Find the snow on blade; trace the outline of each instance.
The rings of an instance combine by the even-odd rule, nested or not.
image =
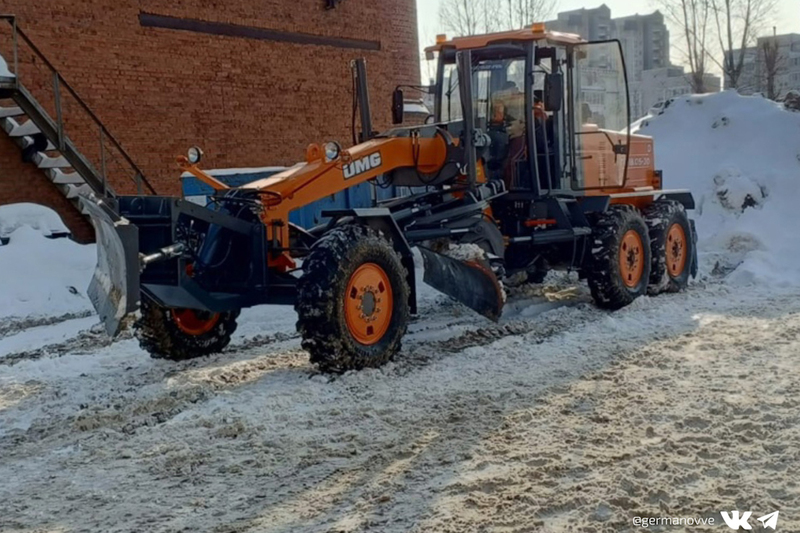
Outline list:
[[[655,137],[656,166],[664,171],[664,188],[691,188],[697,202],[697,209],[692,215],[697,221],[703,274],[731,272],[729,282],[738,284],[765,283],[782,286],[800,284],[800,240],[791,234],[790,228],[800,227],[800,114],[788,111],[778,104],[759,96],[747,97],[729,91],[718,94],[677,98],[661,115],[640,120],[637,132]]]
[[[487,253],[479,246],[475,244],[454,244],[450,243],[448,249],[443,251],[443,254],[453,259],[466,262],[471,261],[479,261],[484,259]]]

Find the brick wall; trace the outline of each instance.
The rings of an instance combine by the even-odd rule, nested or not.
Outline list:
[[[80,242],[87,242],[93,239],[93,228],[86,218],[82,216],[62,194],[37,167],[22,162],[19,147],[4,134],[0,134],[0,205],[5,204],[29,202],[39,204],[52,208],[60,214],[65,223],[71,230],[74,238]]]
[[[5,0],[2,11],[17,14],[19,23],[115,135],[161,194],[178,194],[179,184],[174,158],[196,143],[206,150],[205,166],[212,168],[287,165],[302,160],[308,143],[337,140],[350,145],[351,99],[350,59],[367,58],[373,111],[378,129],[390,125],[390,94],[396,84],[419,82],[419,69],[415,0],[343,0],[335,10],[325,10],[325,0],[152,0]],[[344,38],[379,43],[380,51],[224,36],[141,26],[142,13],[326,37]],[[52,196],[59,193],[31,165],[11,164],[13,144],[0,142],[0,204],[15,201],[49,202],[71,221],[65,204]],[[71,137],[96,161],[97,133],[67,109]],[[114,176],[113,185],[118,192],[134,192],[133,184],[122,174]],[[43,96],[49,79],[32,69],[30,81]]]

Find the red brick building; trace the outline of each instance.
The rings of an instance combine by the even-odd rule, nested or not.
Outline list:
[[[358,56],[367,58],[375,125],[385,127],[389,123],[391,90],[398,84],[419,83],[419,67],[415,0],[227,0],[223,2],[208,0],[4,0],[2,11],[16,15],[19,25],[118,140],[160,194],[177,194],[181,190],[174,158],[195,143],[206,150],[205,166],[214,168],[288,165],[302,159],[308,143],[338,140],[347,145],[351,139],[352,88],[349,62]],[[36,165],[21,162],[19,147],[6,136],[0,135],[0,203],[33,202],[55,207],[80,239],[91,233],[82,217]],[[52,94],[51,79],[42,75],[42,65],[22,55],[21,80],[40,101]],[[72,139],[89,153],[99,145],[91,124],[81,124],[75,103],[62,111]],[[109,172],[112,187],[119,193],[134,192],[132,181]],[[11,64],[8,30],[0,34],[0,51]]]

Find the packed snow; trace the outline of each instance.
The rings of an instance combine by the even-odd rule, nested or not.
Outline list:
[[[544,284],[511,288],[503,319],[495,325],[426,288],[398,359],[384,368],[332,377],[318,374],[310,365],[293,326],[297,316],[289,306],[246,309],[229,350],[212,357],[179,363],[149,359],[129,333],[112,342],[88,313],[85,291],[93,269],[95,248],[43,236],[41,222],[14,223],[10,244],[0,247],[0,316],[38,317],[27,322],[0,321],[0,531],[191,531],[215,533],[299,532],[634,531],[633,517],[703,517],[724,528],[720,511],[751,510],[756,517],[780,510],[779,531],[800,531],[798,408],[800,404],[800,241],[791,234],[799,222],[800,118],[767,101],[728,94],[678,99],[662,115],[641,121],[641,132],[653,136],[667,187],[693,189],[698,202],[696,217],[701,241],[701,276],[685,293],[644,298],[614,314],[598,309],[577,277],[551,272]]]
[[[688,96],[676,99],[660,115],[640,121],[638,132],[655,138],[656,164],[664,170],[665,188],[686,188],[693,191],[698,207],[693,214],[699,234],[702,267],[708,272],[718,269],[733,271],[727,280],[739,284],[762,283],[772,285],[800,284],[800,240],[792,231],[800,226],[800,113],[787,111],[779,104],[759,96],[745,97],[733,91],[701,96]]]

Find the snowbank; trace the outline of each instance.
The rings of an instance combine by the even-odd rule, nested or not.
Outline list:
[[[0,55],[0,77],[12,78],[16,76],[10,71],[7,63],[4,58]]]
[[[0,206],[0,237],[7,237],[16,230],[23,226],[28,226],[38,231],[45,236],[51,236],[55,234],[66,234],[70,232],[57,213],[51,209],[40,205],[28,203],[19,203],[8,205]]]
[[[9,244],[0,247],[0,319],[55,316],[92,311],[92,305],[85,293],[92,277],[96,260],[95,245],[82,246],[68,239],[48,239],[45,235],[66,230],[58,215],[49,209],[30,204],[17,204],[0,207],[0,229],[9,239]]]
[[[675,100],[661,115],[642,120],[637,125],[638,132],[655,138],[657,167],[663,169],[665,188],[687,188],[693,191],[698,204],[695,214],[700,239],[701,267],[707,274],[715,268],[724,272],[734,269],[729,279],[735,283],[767,283],[773,286],[800,284],[800,238],[793,232],[800,229],[800,114],[787,111],[781,106],[761,97],[743,97],[731,90],[719,94],[683,97]]]

